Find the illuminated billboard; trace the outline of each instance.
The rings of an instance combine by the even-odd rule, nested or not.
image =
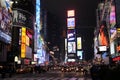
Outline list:
[[[34,34],[32,30],[33,29],[26,29],[26,45],[32,47],[33,34]]]
[[[68,29],[67,32],[67,40],[70,41],[75,41],[75,29]]]
[[[75,62],[75,59],[69,59],[66,61],[71,62]]]
[[[74,42],[68,42],[68,53],[76,53],[76,43]]]
[[[79,59],[83,59],[83,51],[77,51],[77,55]]]
[[[75,11],[73,10],[68,10],[67,12],[67,16],[70,17],[76,16],[75,15]]]
[[[68,29],[74,29],[75,27],[75,18],[67,18],[67,25]]]
[[[81,37],[78,37],[77,40],[77,49],[82,49],[82,46]]]
[[[73,10],[68,10],[67,13],[67,59],[68,57],[67,61],[69,62],[72,62],[76,60],[75,57],[76,59],[76,53],[75,55],[76,51],[76,37],[75,24],[75,11]]]
[[[115,9],[115,5],[111,5],[110,14],[110,27],[114,27],[116,23],[116,16]]]
[[[11,35],[12,25],[11,27],[12,23],[12,19],[11,8],[12,3],[11,5],[10,0],[0,0],[0,40],[6,43],[11,43]]]
[[[67,39],[65,39],[65,50],[67,50]]]
[[[28,46],[26,46],[26,58],[32,58],[32,48]]]
[[[26,43],[26,28],[22,27],[22,32],[21,41],[22,43]]]
[[[99,45],[103,45],[108,46],[108,36],[105,32],[106,28],[107,29],[105,25],[106,24],[102,24],[100,28],[100,33],[98,38],[99,44]]]
[[[26,30],[26,34],[31,40],[33,37],[33,31],[28,29]]]
[[[111,42],[115,39],[117,35],[117,31],[116,28],[111,28],[110,31],[110,42]]]
[[[28,59],[24,59],[24,63],[25,65],[29,65],[30,64],[30,60]]]
[[[22,27],[21,31],[22,29],[21,33],[22,31],[21,40],[21,58],[25,58],[26,56],[25,57],[26,53],[26,28]]]
[[[13,26],[17,26],[18,27],[19,26],[20,27],[24,26],[28,28],[33,29],[33,22],[34,18],[32,14],[25,10],[20,9],[16,8],[14,8],[12,12],[13,16],[12,23],[13,21]]]
[[[34,54],[34,61],[37,61],[38,57],[37,58],[37,54]]]
[[[115,42],[113,42],[115,41],[111,42],[110,47],[110,52],[111,54],[115,54],[115,44],[114,46]]]
[[[107,51],[107,47],[105,46],[99,46],[99,51]]]
[[[21,44],[21,58],[25,58],[26,52],[26,45],[25,44]]]
[[[30,44],[30,40],[28,36],[26,34],[26,45],[29,46]]]

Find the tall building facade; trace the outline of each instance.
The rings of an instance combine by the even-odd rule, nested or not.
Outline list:
[[[43,3],[42,5],[43,1],[41,0],[36,0],[36,6],[35,4],[36,10],[35,11],[36,15],[35,20],[36,23],[34,29],[34,62],[35,60],[36,64],[41,65],[39,64],[46,65],[49,61],[49,52],[47,44],[47,38],[48,34],[47,29],[47,13],[46,8],[45,10]]]
[[[34,5],[24,5],[21,3],[25,2],[23,3],[28,3],[30,2],[22,1],[24,2],[20,1],[21,2],[17,1],[19,2],[14,2],[13,5],[12,11],[13,15],[12,24],[13,22],[12,27],[12,50],[11,54],[15,57],[15,56],[19,58],[17,59],[21,62],[18,64],[23,65],[27,65],[31,64],[33,56],[32,57],[33,53],[34,45],[33,46],[34,42],[33,44],[34,38],[34,30],[35,16],[33,12],[33,14],[28,10],[25,8],[23,8],[23,6],[26,7],[32,6],[34,9]],[[14,58],[13,59],[14,61]]]
[[[120,43],[119,38],[119,22],[120,24],[119,16],[119,12],[120,8],[119,7],[120,1],[116,0],[106,0],[104,1],[98,5],[97,14],[97,28],[96,28],[94,41],[96,42],[94,42],[95,46],[94,49],[95,53],[95,57],[99,56],[100,60],[104,60],[102,61],[106,63],[107,64],[108,64],[115,61],[119,61],[119,41]]]

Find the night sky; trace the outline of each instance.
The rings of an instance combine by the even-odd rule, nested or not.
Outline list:
[[[60,17],[58,18],[61,19],[62,23],[66,22],[66,20],[67,10],[71,9],[75,9],[76,18],[78,19],[78,23],[77,24],[84,26],[84,25],[87,26],[85,25],[90,26],[88,25],[93,26],[95,26],[96,22],[95,21],[95,14],[96,14],[95,10],[97,6],[99,0],[42,0],[44,5],[45,5],[45,7],[50,13],[55,15]]]
[[[56,33],[57,31],[57,36],[61,34],[62,33],[58,33],[62,31],[61,30],[66,28],[67,22],[66,24],[67,14],[67,10],[74,9],[75,11],[76,26],[77,32],[78,33],[77,36],[81,36],[82,38],[82,40],[83,44],[82,44],[85,55],[87,55],[89,56],[85,58],[87,59],[91,59],[89,58],[93,57],[93,41],[94,33],[94,29],[96,26],[96,9],[98,4],[100,0],[42,0],[44,7],[48,12],[49,13],[48,20],[48,26],[53,26],[57,27]],[[61,42],[59,41],[60,39],[58,38],[53,41]],[[54,36],[55,38],[55,33]],[[51,27],[50,29],[52,29]],[[63,28],[60,28],[61,27]],[[55,31],[55,28],[54,29]]]

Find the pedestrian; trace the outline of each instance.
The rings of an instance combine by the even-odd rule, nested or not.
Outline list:
[[[92,80],[100,80],[99,73],[99,67],[100,69],[99,65],[94,65],[90,68],[90,72]]]

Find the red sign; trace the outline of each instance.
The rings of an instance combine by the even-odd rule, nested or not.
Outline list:
[[[120,60],[120,56],[116,56],[118,57],[113,58],[113,61],[119,61]]]

